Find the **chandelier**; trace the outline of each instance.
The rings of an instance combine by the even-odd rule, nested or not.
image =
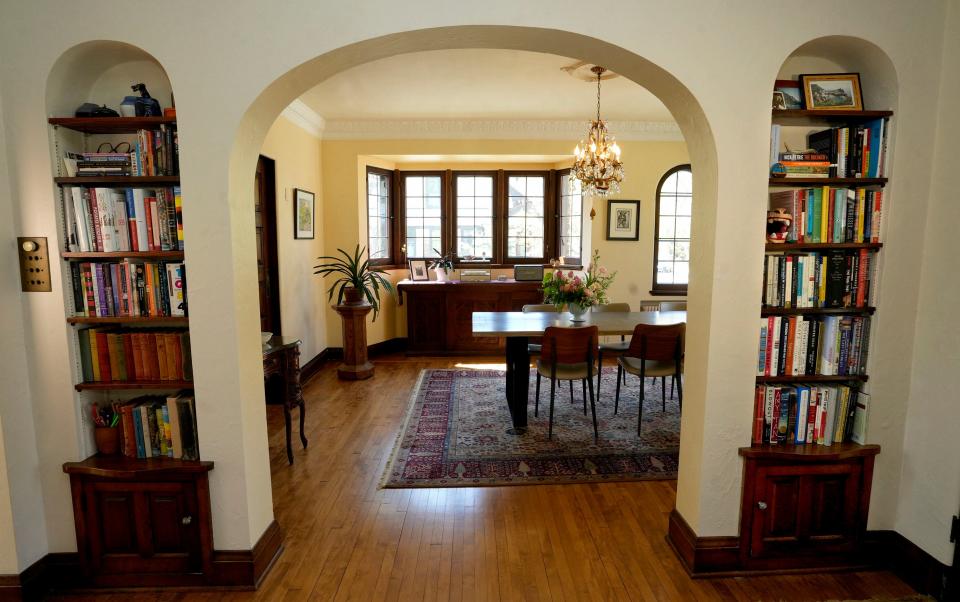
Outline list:
[[[619,192],[624,173],[620,158],[621,150],[612,135],[608,133],[605,122],[600,118],[600,94],[601,76],[607,70],[600,66],[594,66],[590,70],[597,75],[597,117],[591,124],[585,140],[581,140],[574,151],[575,159],[572,169],[574,175],[580,182],[583,193],[602,197]]]

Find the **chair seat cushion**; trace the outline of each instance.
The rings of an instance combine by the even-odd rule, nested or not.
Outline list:
[[[573,364],[557,364],[556,373],[556,378],[560,380],[579,380],[588,378],[588,366],[587,362],[582,362]],[[550,378],[551,374],[551,366],[550,362],[538,359],[536,363],[537,372],[545,377]],[[596,368],[593,368],[592,374],[596,375]]]
[[[659,361],[647,360],[644,371],[646,377],[672,376],[675,372],[676,368],[674,361]],[[641,359],[627,356],[621,356],[618,360],[619,362],[627,372],[636,375],[640,375],[643,362]]]

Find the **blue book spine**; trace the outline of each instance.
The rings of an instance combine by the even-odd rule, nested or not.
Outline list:
[[[134,407],[132,412],[134,424],[134,431],[137,451],[136,452],[136,457],[139,458],[146,458],[145,457],[141,419],[141,407]]]
[[[865,126],[869,131],[869,158],[867,174],[864,174],[868,177],[880,177],[879,172],[879,154],[882,142],[881,137],[881,133],[883,122],[882,118],[867,123]]]
[[[103,271],[103,264],[97,262],[94,266],[98,287],[98,294],[100,306],[100,316],[105,317],[110,315],[109,306],[107,299],[106,287],[106,283]]]
[[[834,191],[834,211],[833,242],[837,243],[844,242],[844,236],[843,229],[845,224],[846,200],[846,190],[842,189],[838,189]]]

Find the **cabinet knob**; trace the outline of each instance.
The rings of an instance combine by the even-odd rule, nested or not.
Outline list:
[[[761,511],[766,510],[768,506],[764,501],[758,501],[757,506]]]
[[[182,524],[185,525],[190,525],[192,522],[192,516],[186,516],[181,519]]]

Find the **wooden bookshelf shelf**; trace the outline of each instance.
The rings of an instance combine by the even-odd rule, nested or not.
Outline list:
[[[763,459],[787,459],[797,461],[805,461],[841,460],[848,458],[878,455],[881,446],[873,444],[859,444],[851,442],[843,442],[830,445],[806,444],[790,444],[778,445],[766,444],[740,448],[738,453],[742,456]]]
[[[866,307],[860,308],[852,307],[830,308],[793,308],[771,307],[763,307],[761,310],[761,317],[773,316],[812,315],[874,315],[876,307]]]
[[[859,249],[878,250],[882,248],[883,243],[767,243],[765,247],[765,252],[790,251],[814,251],[836,249]]]
[[[816,383],[829,383],[864,382],[868,381],[868,375],[804,375],[802,376],[757,376],[756,379],[757,384],[793,384]]]
[[[134,133],[141,129],[157,129],[162,124],[176,125],[176,118],[158,117],[125,117],[89,118],[61,117],[48,119],[49,124],[89,134],[107,134]]]
[[[77,261],[82,260],[91,261],[102,261],[127,258],[134,259],[152,259],[178,261],[184,260],[184,251],[148,251],[144,252],[136,251],[121,251],[117,252],[65,252],[61,253],[61,257],[65,260],[70,261]]]
[[[850,187],[883,186],[887,183],[888,179],[884,178],[777,178],[771,177],[769,180],[769,187],[792,187],[827,186]]]
[[[205,473],[212,469],[215,464],[211,461],[197,461],[177,459],[164,457],[146,458],[133,458],[120,455],[96,455],[79,462],[67,462],[63,464],[63,472],[70,474],[79,474],[98,477],[115,478],[135,478],[146,473],[157,475],[167,473],[181,474],[187,472]]]
[[[58,186],[114,186],[135,188],[161,186],[178,186],[180,182],[180,176],[79,176],[75,177],[57,177],[53,179]]]
[[[889,117],[893,115],[893,111],[887,110],[864,110],[860,111],[850,110],[773,110],[772,115],[773,123],[792,123],[796,121],[801,121],[806,124],[813,122],[831,122],[854,123],[861,121],[867,121],[879,118]]]
[[[146,317],[132,317],[122,316],[96,317],[76,316],[67,318],[67,323],[72,324],[134,324],[169,325],[181,325],[186,326],[190,318],[178,316]]]
[[[85,382],[76,384],[74,388],[78,391],[93,390],[134,390],[139,389],[160,390],[193,389],[193,381],[168,380],[166,381],[117,381],[95,382]]]

